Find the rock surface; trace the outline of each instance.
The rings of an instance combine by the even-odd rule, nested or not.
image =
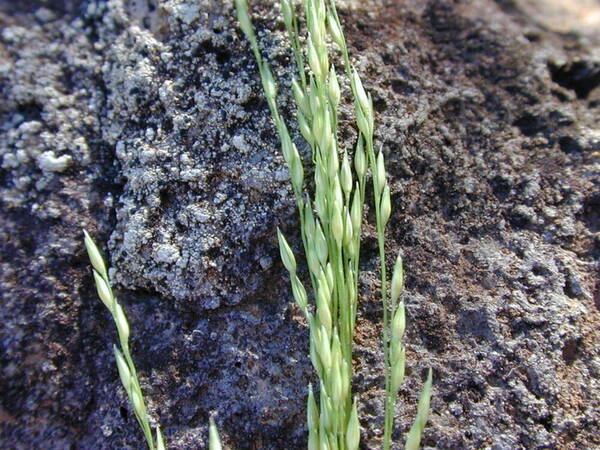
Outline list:
[[[307,383],[314,380],[307,356],[308,332],[291,300],[287,277],[278,257],[275,229],[279,225],[298,244],[294,202],[251,52],[237,28],[231,3],[206,0],[0,0],[0,442],[3,448],[143,448],[143,441],[118,380],[111,348],[115,333],[103,305],[97,300],[82,243],[82,226],[107,246],[114,281],[133,328],[132,346],[152,417],[160,421],[170,449],[205,449],[208,417],[214,413],[226,445],[233,449],[289,449],[305,447],[304,407]],[[394,205],[388,239],[390,264],[400,249],[407,263],[408,376],[400,395],[396,442],[409,427],[426,368],[434,368],[435,392],[423,446],[447,449],[592,448],[600,446],[600,357],[599,352],[600,296],[600,37],[594,24],[600,13],[595,3],[574,9],[558,0],[547,10],[528,0],[465,1],[379,0],[339,4],[353,59],[375,101],[378,142],[386,152]],[[366,226],[363,251],[362,296],[355,363],[365,448],[378,448],[382,432],[382,382],[376,247],[373,228]],[[253,6],[261,43],[279,78],[284,115],[293,116],[288,90],[291,65],[278,9],[268,0]],[[349,147],[355,134],[350,128],[342,137]]]

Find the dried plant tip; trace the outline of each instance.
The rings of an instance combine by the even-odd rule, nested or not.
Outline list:
[[[92,266],[103,278],[107,279],[107,271],[105,263],[103,258],[98,248],[95,243],[86,230],[83,230],[84,236],[84,243]]]
[[[349,450],[356,450],[359,448],[360,438],[360,425],[358,419],[357,406],[357,402],[355,397],[352,407],[351,413],[346,432],[346,445]]]
[[[394,267],[393,272],[391,284],[391,296],[392,304],[395,304],[398,299],[402,293],[404,288],[404,281],[403,262],[401,254],[398,254]]]
[[[281,258],[283,263],[286,268],[291,274],[295,274],[296,270],[296,263],[294,255],[286,240],[284,236],[279,229],[277,231]]]
[[[218,430],[215,423],[213,418],[211,416],[209,422],[209,450],[222,450],[222,446],[221,441]]]

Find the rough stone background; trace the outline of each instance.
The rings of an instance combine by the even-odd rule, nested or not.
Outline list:
[[[153,418],[160,420],[170,449],[205,449],[208,417],[214,413],[226,445],[233,449],[292,449],[305,447],[304,404],[307,384],[313,377],[307,358],[307,330],[291,301],[286,272],[279,261],[274,228],[280,225],[297,245],[297,223],[289,184],[251,54],[236,26],[231,2],[204,0],[0,0],[0,442],[3,449],[136,449],[145,447],[116,374],[111,348],[115,335],[109,316],[95,295],[80,231],[84,226],[106,245],[114,279],[133,328],[132,347]],[[423,442],[426,447],[446,449],[583,449],[599,447],[600,393],[600,276],[600,4],[595,0],[374,0],[339,4],[355,63],[376,100],[378,141],[386,152],[395,208],[388,237],[390,263],[401,248],[408,267],[408,378],[400,396],[396,442],[409,427],[425,370],[433,366],[435,381],[432,415]],[[376,249],[372,227],[366,227],[363,254],[362,298],[357,341],[355,387],[360,396],[364,448],[378,448],[382,431],[382,383]],[[292,119],[288,88],[291,65],[277,6],[268,0],[253,2],[261,42],[281,81],[283,111]],[[341,136],[349,147],[355,133],[349,128]]]

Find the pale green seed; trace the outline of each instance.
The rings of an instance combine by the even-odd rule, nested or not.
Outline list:
[[[364,149],[363,138],[360,134],[358,141],[355,152],[354,162],[356,174],[359,179],[363,179],[366,173],[366,157]]]
[[[346,195],[349,195],[351,192],[353,183],[349,160],[345,151],[342,159],[342,163],[340,173],[340,182],[343,190]]]
[[[332,106],[334,110],[337,110],[338,106],[340,102],[341,94],[340,88],[335,69],[332,65],[329,73],[328,86],[328,96]]]
[[[390,217],[391,213],[391,207],[390,192],[388,184],[386,183],[383,190],[380,207],[381,219],[382,225],[385,227]]]
[[[404,303],[400,302],[397,307],[392,322],[392,339],[401,339],[404,335],[406,323],[405,314],[405,310]]]
[[[329,371],[332,366],[332,358],[330,345],[329,338],[329,334],[325,327],[322,325],[319,330],[320,330],[319,336],[321,341],[317,344],[318,346],[317,351],[320,357],[320,359],[325,369],[325,370]]]
[[[341,48],[345,48],[345,41],[343,33],[337,21],[332,14],[328,14],[327,21],[330,35],[333,41]]]
[[[310,117],[311,112],[307,97],[303,92],[302,89],[297,82],[295,78],[292,82],[292,89],[295,100],[298,107],[303,114]]]
[[[370,126],[369,122],[366,117],[363,111],[359,108],[355,109],[357,123],[359,130],[366,136],[371,136],[372,132],[372,128]]]
[[[119,375],[123,386],[128,394],[129,394],[131,387],[131,382],[132,376],[128,366],[122,354],[118,348],[113,344],[113,350],[115,357]]]
[[[396,304],[395,303],[403,292],[404,284],[403,261],[400,253],[398,255],[394,266],[392,279],[391,284],[391,296],[392,304]]]
[[[308,46],[308,57],[309,65],[312,71],[317,79],[321,79],[322,75],[322,71],[320,63],[320,59],[312,40],[310,40]]]
[[[359,446],[360,440],[360,425],[358,419],[357,406],[357,402],[355,397],[352,407],[352,409],[345,436],[346,440],[346,445],[348,450],[357,450]]]
[[[316,252],[320,262],[323,267],[327,264],[328,256],[328,249],[327,242],[320,223],[317,223],[314,239]]]
[[[130,397],[133,405],[134,411],[139,418],[145,418],[146,412],[144,403],[140,392],[133,386],[130,392]]]
[[[326,278],[329,286],[330,292],[333,292],[334,287],[335,283],[335,280],[332,266],[330,262],[328,262],[325,271]]]
[[[319,285],[317,297],[317,316],[320,322],[325,328],[330,333],[332,329],[332,318],[330,309],[329,304],[330,300],[328,291],[326,286]]]
[[[84,243],[92,266],[102,277],[108,279],[106,266],[103,258],[98,248],[95,243],[86,230],[83,230],[84,236]]]
[[[115,301],[114,308],[114,317],[117,328],[119,335],[123,341],[127,341],[129,337],[130,333],[130,328],[124,312],[120,304]]]
[[[367,117],[371,115],[370,103],[359,76],[355,69],[353,69],[352,76],[352,80],[354,87],[355,94],[359,105],[365,117]]]
[[[297,113],[297,118],[300,131],[303,137],[310,146],[314,146],[314,136],[312,131],[303,113],[299,110]]]
[[[341,244],[343,237],[344,230],[343,226],[342,213],[340,208],[338,204],[335,204],[334,207],[331,220],[331,232],[339,246]]]
[[[304,171],[302,162],[295,144],[292,144],[291,169],[291,175],[292,183],[296,191],[299,192],[302,190]]]
[[[346,207],[344,207],[345,211],[344,231],[343,244],[346,248],[352,244],[354,235],[353,233],[353,229],[352,222],[350,215]]]
[[[316,225],[315,227],[315,220],[314,216],[310,202],[306,202],[304,208],[304,230],[306,238],[311,242],[314,237]]]
[[[302,283],[298,277],[295,274],[292,278],[292,290],[294,298],[299,306],[303,311],[307,308],[307,296],[306,291]]]
[[[112,312],[114,305],[114,299],[111,292],[110,288],[105,280],[99,273],[94,270],[93,274],[98,295],[101,300],[108,309]]]
[[[281,258],[284,265],[288,271],[292,274],[296,272],[296,263],[294,255],[286,240],[284,236],[279,229],[277,230],[278,236],[279,246]]]

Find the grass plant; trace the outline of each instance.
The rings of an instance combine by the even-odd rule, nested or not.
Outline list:
[[[372,98],[365,90],[357,72],[351,63],[348,50],[334,0],[303,0],[303,8],[308,33],[304,50],[300,47],[299,22],[292,0],[281,0],[281,8],[297,72],[292,82],[292,89],[297,108],[297,126],[310,149],[314,176],[314,192],[313,197],[305,187],[303,162],[277,105],[277,86],[268,63],[262,56],[251,20],[247,0],[235,0],[240,27],[248,40],[258,65],[263,88],[281,144],[283,156],[289,169],[300,221],[302,239],[315,305],[309,305],[306,289],[298,276],[295,257],[283,234],[277,230],[282,261],[290,275],[293,295],[306,318],[310,331],[310,358],[319,378],[319,398],[318,402],[310,385],[307,405],[308,449],[357,449],[361,440],[356,398],[352,394],[352,350],[358,299],[358,278],[362,220],[368,169],[371,170],[381,275],[381,295],[383,306],[383,347],[386,391],[383,448],[390,449],[397,393],[404,380],[405,354],[403,339],[405,327],[405,307],[400,299],[404,284],[402,261],[399,255],[394,266],[389,295],[385,254],[385,229],[391,214],[390,190],[386,175],[384,153],[374,147],[374,114]],[[341,99],[340,84],[329,53],[331,43],[336,43],[346,75],[350,81],[358,131],[358,138],[354,150],[352,171],[349,152],[338,144],[338,111]],[[417,418],[407,437],[406,448],[418,448],[429,411],[432,378],[430,371],[420,398]]]
[[[112,290],[105,262],[97,246],[88,233],[84,229],[84,242],[93,270],[93,274],[98,295],[100,299],[110,312],[117,329],[120,348],[115,345],[113,347],[116,363],[121,382],[128,396],[136,418],[142,430],[149,449],[154,450],[164,450],[165,446],[160,427],[156,425],[155,436],[151,430],[147,410],[134,363],[131,354],[129,346],[130,327],[123,309]]]

